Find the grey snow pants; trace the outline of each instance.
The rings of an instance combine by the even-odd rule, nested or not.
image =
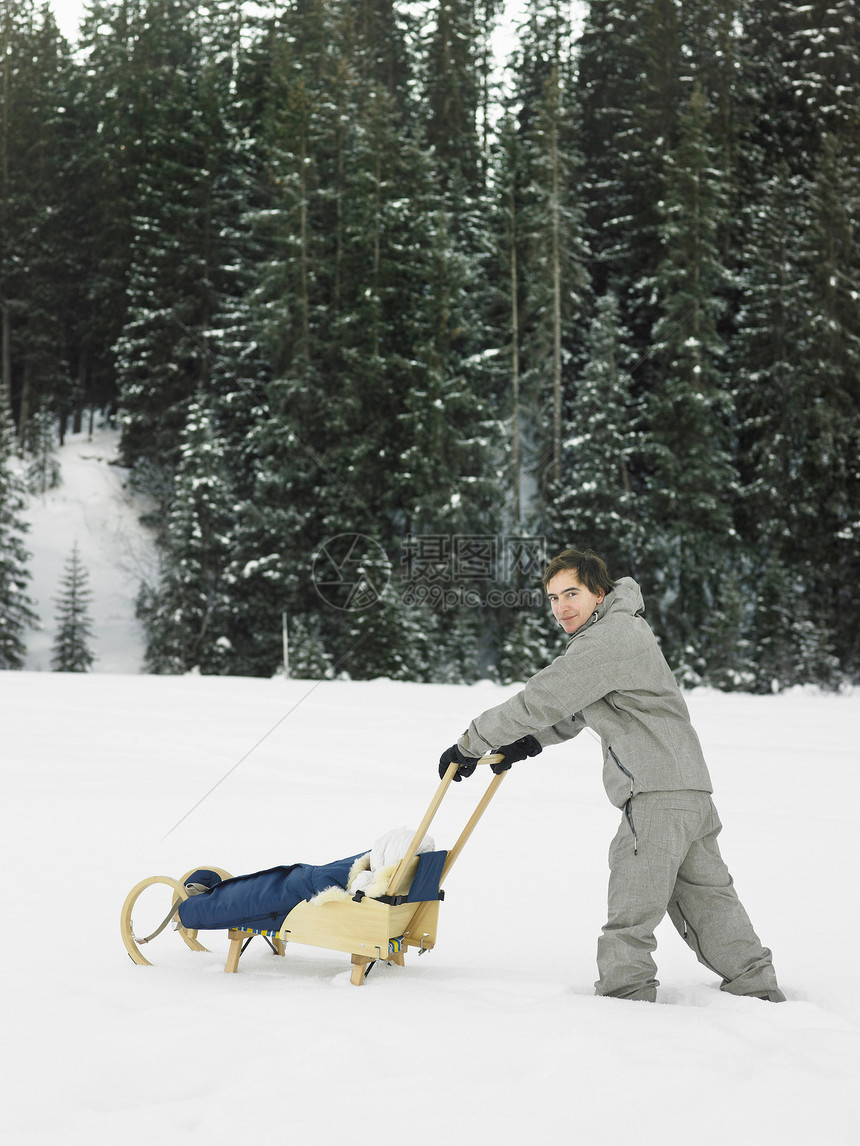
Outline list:
[[[781,999],[770,951],[763,947],[734,889],[732,879],[718,849],[717,838],[722,826],[709,794],[698,791],[640,793],[629,802],[609,851],[608,919],[597,945],[599,978],[595,985],[597,995],[655,1001],[658,982],[652,953],[656,947],[654,931],[666,913],[701,963],[722,978],[721,989],[734,994],[764,996],[774,992]]]

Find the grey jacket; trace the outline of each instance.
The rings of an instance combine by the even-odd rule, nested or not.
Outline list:
[[[686,704],[655,638],[643,616],[644,604],[638,584],[632,578],[622,578],[597,608],[591,619],[571,637],[565,653],[531,678],[519,693],[476,717],[458,743],[465,755],[478,756],[532,733],[543,746],[565,742],[589,726],[599,734],[603,747],[603,782],[611,803],[622,808],[631,796],[641,792],[693,789],[712,793],[712,785],[697,734],[691,724]]]

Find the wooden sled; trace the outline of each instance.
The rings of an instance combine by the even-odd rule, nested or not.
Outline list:
[[[236,927],[228,930],[229,948],[224,971],[236,973],[242,951],[254,935],[263,935],[277,955],[285,956],[287,943],[297,943],[352,955],[351,983],[361,986],[372,964],[378,960],[404,965],[404,952],[409,947],[417,948],[420,954],[435,947],[440,898],[404,901],[419,863],[418,850],[458,769],[456,763],[450,764],[404,856],[391,875],[384,900],[367,897],[338,899],[317,904],[302,900],[289,912],[277,933]],[[197,867],[178,880],[165,876],[153,876],[138,883],[127,895],[121,914],[122,941],[132,960],[139,965],[152,965],[139,950],[174,920],[181,902],[189,896],[184,884]],[[171,911],[158,929],[145,939],[135,938],[131,913],[142,891],[158,882],[170,887],[174,896]],[[468,822],[445,859],[439,883],[440,889],[507,772],[493,775]],[[192,951],[207,951],[197,939],[197,932],[178,926],[178,935]],[[489,764],[504,759],[500,754],[483,756],[479,764]],[[224,879],[232,878],[225,870],[206,865]]]

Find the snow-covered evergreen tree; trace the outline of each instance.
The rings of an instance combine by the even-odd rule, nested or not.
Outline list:
[[[7,411],[0,406],[0,669],[19,669],[23,667],[26,650],[24,637],[28,629],[36,627],[38,619],[27,591],[30,575],[28,564],[30,556],[24,541],[28,526],[22,516],[25,505],[24,489],[15,452],[15,434]]]
[[[729,619],[722,611],[726,572],[738,555],[732,517],[737,481],[732,452],[733,397],[725,366],[725,345],[717,329],[731,280],[721,260],[719,238],[725,210],[723,178],[709,135],[711,116],[704,93],[696,86],[681,119],[680,142],[669,158],[662,231],[665,252],[652,286],[663,314],[654,329],[653,386],[646,398],[644,456],[649,469],[647,495],[647,550],[643,562],[646,580],[655,592],[654,606],[667,657],[690,684],[709,671],[709,632],[724,632]]]
[[[431,669],[436,632],[433,615],[423,616],[405,608],[394,587],[390,582],[377,598],[367,607],[344,613],[337,621],[338,637],[334,661],[337,671],[346,673],[355,680],[382,677],[398,680],[427,680],[433,677]],[[378,571],[370,569],[371,578]]]
[[[645,353],[655,317],[651,295],[641,284],[652,276],[662,256],[659,207],[665,195],[664,160],[676,141],[676,118],[681,89],[679,7],[673,0],[596,0],[588,4],[580,45],[577,75],[582,122],[583,186],[589,242],[597,257],[592,266],[594,288],[599,296],[611,288],[618,296],[623,324],[630,330],[636,351]],[[647,360],[637,370],[637,383],[644,383],[648,374]]]
[[[482,167],[478,119],[480,102],[480,44],[482,32],[477,20],[477,7],[473,0],[435,0],[430,9],[422,55],[422,85],[427,107],[426,133],[444,182],[449,188],[460,183],[460,190],[467,196],[476,194],[480,186]]]
[[[860,212],[857,119],[847,110],[857,102],[857,26],[841,3],[804,7],[774,2],[750,8],[741,163],[746,196],[737,328],[731,349],[736,379],[742,490],[738,518],[740,535],[752,561],[750,636],[757,688],[783,687],[807,678],[833,684],[832,657],[849,673],[856,674],[860,652],[854,585],[860,564],[857,456],[860,451],[856,221]]]
[[[213,251],[219,220],[211,218],[211,187],[219,157],[210,146],[211,116],[204,116],[200,88],[200,32],[192,5],[164,0],[148,0],[134,40],[132,63],[138,78],[132,115],[146,139],[145,147],[134,141],[140,164],[132,202],[129,273],[126,286],[127,306],[123,328],[115,347],[120,403],[123,460],[130,466],[141,456],[173,464],[188,405],[201,380],[208,376],[208,361],[200,341],[214,313],[210,266],[218,260]]]
[[[54,672],[88,672],[96,660],[90,644],[93,634],[89,610],[92,594],[89,588],[89,575],[81,560],[77,542],[75,542],[70,556],[66,561],[58,595],[55,599],[57,631],[53,642],[51,665]]]
[[[860,574],[858,457],[860,453],[860,319],[857,268],[860,262],[860,127],[855,117],[853,131],[823,138],[819,160],[808,190],[808,225],[801,234],[798,246],[805,296],[800,314],[794,370],[798,396],[802,395],[804,415],[794,446],[793,488],[788,489],[795,549],[806,561],[808,572],[805,580],[813,597],[834,595],[826,617],[817,612],[814,623],[828,632],[828,643],[846,670],[860,671],[860,607],[854,587]]]
[[[570,546],[595,549],[606,559],[614,577],[638,572],[643,552],[645,532],[641,503],[632,489],[634,462],[641,449],[638,413],[632,402],[630,368],[634,365],[626,331],[621,327],[617,300],[611,291],[598,300],[586,340],[587,361],[578,382],[562,454],[562,479],[559,493],[548,510],[552,552]]]
[[[291,678],[321,680],[330,678],[334,675],[331,660],[318,634],[306,622],[302,617],[289,618],[288,626],[289,650],[289,674]]]
[[[551,640],[551,624],[546,615],[535,609],[521,609],[514,614],[510,624],[504,632],[503,644],[498,656],[497,675],[501,683],[506,684],[526,681],[563,651],[563,646]]]
[[[232,649],[227,632],[231,606],[227,574],[235,508],[223,447],[207,403],[197,400],[190,407],[180,446],[173,500],[165,527],[162,549],[162,575],[160,583],[142,598],[140,612],[148,634],[146,665],[152,672],[187,672],[195,669],[203,673],[214,674],[230,671]]]
[[[73,73],[68,113],[75,144],[66,163],[66,191],[75,259],[67,297],[74,385],[63,412],[72,415],[74,430],[80,430],[84,409],[114,411],[117,399],[116,346],[127,317],[127,292],[136,191],[146,148],[146,131],[140,109],[141,89],[147,90],[134,60],[143,8],[142,3],[118,3],[113,0],[95,0],[88,5],[81,23],[78,45],[80,65]]]
[[[747,608],[750,651],[749,666],[743,684],[753,692],[767,693],[813,682],[825,688],[836,688],[845,681],[845,674],[836,652],[833,631],[826,623],[826,616],[816,600],[801,588],[809,571],[800,566],[787,563],[778,551],[755,562],[755,589]],[[765,539],[770,542],[769,531],[764,530]]]
[[[34,0],[13,0],[0,15],[0,372],[26,450],[45,408],[80,429],[84,409],[121,415],[124,459],[157,500],[161,527],[191,496],[175,479],[188,411],[199,395],[222,464],[229,543],[223,579],[223,640],[209,671],[278,672],[283,612],[300,619],[336,672],[344,621],[313,589],[312,554],[345,530],[374,540],[392,563],[391,600],[347,624],[357,643],[347,671],[470,679],[531,640],[528,611],[457,604],[457,592],[496,586],[451,576],[420,640],[405,610],[401,564],[411,541],[542,532],[551,547],[567,543],[574,518],[616,569],[636,568],[668,652],[692,679],[777,688],[808,675],[832,681],[831,657],[855,680],[860,674],[860,476],[858,275],[860,29],[852,0],[589,0],[581,45],[573,52],[568,10],[554,0],[528,0],[497,109],[488,51],[498,0],[435,0],[422,15],[391,0],[263,5],[250,14],[241,0],[91,0],[74,56]],[[582,416],[605,389],[616,350],[627,374],[591,419]],[[789,607],[796,586],[820,603],[814,617]],[[495,152],[487,150],[493,114],[500,114]],[[143,604],[157,611],[158,585]]]
[[[69,150],[65,121],[70,64],[68,51],[49,6],[38,10],[33,0],[4,4],[0,16],[0,268],[0,377],[21,442],[26,441],[29,420],[36,410],[62,394],[67,384],[66,333],[63,324],[71,247],[64,166]]]
[[[856,137],[858,129],[856,111],[860,90],[860,32],[855,4],[850,0],[815,0],[811,4],[797,5],[786,3],[777,5],[787,14],[788,43],[783,61],[798,106],[811,130],[805,137],[812,149],[818,150],[818,141],[827,136]]]
[[[583,238],[579,186],[581,161],[577,149],[570,13],[553,0],[531,0],[522,19],[519,48],[515,56],[516,79],[512,102],[518,129],[518,146],[508,154],[515,157],[518,170],[510,174],[517,233],[517,267],[522,290],[519,306],[520,389],[528,404],[526,418],[532,424],[523,437],[532,440],[535,453],[529,468],[549,500],[555,497],[561,478],[562,441],[566,434],[572,378],[581,361],[580,330],[590,307],[589,278],[585,269],[587,254]]]
[[[412,531],[457,534],[476,528],[496,495],[487,473],[493,425],[487,372],[473,350],[481,345],[480,306],[470,288],[486,244],[474,231],[474,199],[449,207],[437,168],[406,127],[411,101],[402,72],[396,22],[389,30],[390,44],[369,43],[367,30],[384,17],[384,5],[369,10],[367,26],[347,5],[325,7],[299,6],[278,21],[261,114],[263,191],[247,214],[264,257],[246,301],[248,325],[263,362],[256,415],[248,420],[241,450],[248,462],[238,484],[251,509],[237,520],[233,550],[237,629],[261,633],[247,649],[247,664],[274,664],[279,651],[272,617],[318,615],[331,658],[339,656],[343,617],[335,625],[313,588],[310,564],[316,549],[345,531],[373,538],[397,567],[403,536]],[[395,608],[385,619],[386,656],[414,666],[418,647]],[[349,673],[383,672],[367,628],[372,618],[354,618],[360,651],[350,658]]]

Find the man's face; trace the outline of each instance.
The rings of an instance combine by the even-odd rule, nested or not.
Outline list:
[[[603,589],[597,594],[593,593],[580,582],[574,570],[563,570],[554,576],[547,584],[547,594],[555,617],[567,634],[571,635],[589,620],[598,604],[602,602],[605,595]]]

